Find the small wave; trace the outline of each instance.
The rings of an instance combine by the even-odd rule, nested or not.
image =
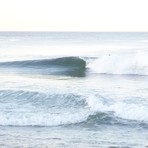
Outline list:
[[[80,77],[85,76],[86,61],[78,57],[63,57],[61,58],[49,59],[35,60],[19,61],[5,62],[1,62],[0,65],[1,68],[6,68],[12,70],[14,69],[12,68],[17,68],[17,71],[19,71],[23,70],[24,73],[24,69],[27,69],[27,71],[34,72],[42,74],[62,75],[75,76]]]
[[[131,122],[148,124],[148,111],[147,106],[143,106],[142,104],[138,103],[139,104],[133,103],[133,104],[121,101],[119,102],[115,102],[105,98],[99,95],[94,96],[94,95],[87,96],[79,95],[75,95],[71,93],[59,94],[51,94],[53,93],[46,94],[42,93],[25,91],[1,90],[0,93],[0,107],[1,105],[0,112],[0,125],[7,126],[7,125],[16,126],[54,126],[74,124],[85,125],[85,126],[89,125],[93,126],[101,124],[124,124],[129,125]]]
[[[1,90],[0,93],[0,107],[1,105],[0,112],[0,125],[5,126],[55,126],[78,123],[86,120],[89,115],[89,111],[84,108],[85,106],[85,101],[84,96],[72,94],[73,93],[67,93],[61,94],[49,93],[51,92],[44,94],[45,93],[34,92],[19,90]]]
[[[58,108],[73,108],[71,107],[77,108],[85,105],[85,103],[84,96],[80,95],[76,95],[72,93],[57,93],[59,94],[52,92],[45,93],[41,92],[30,91],[24,90],[0,90],[0,103],[2,107],[4,103],[5,104],[8,105],[9,103],[11,107],[13,107],[12,104],[19,105],[17,106],[23,107],[27,104],[31,105],[33,108],[35,107],[39,109],[39,108],[43,108],[44,110],[55,107]]]
[[[91,96],[86,99],[86,102],[91,111],[95,113],[94,114],[99,112],[114,116],[114,118],[118,118],[127,120],[132,121],[136,121],[141,122],[148,123],[148,111],[147,106],[143,106],[142,104],[136,104],[134,103],[132,104],[120,101],[121,102],[112,102],[109,100],[104,102],[104,100],[103,98],[99,98],[95,96]]]
[[[140,75],[148,75],[148,61],[147,56],[148,58],[148,53],[146,52],[144,53],[140,53],[129,55],[110,55],[103,56],[89,63],[87,66],[93,73],[106,74],[123,74]]]

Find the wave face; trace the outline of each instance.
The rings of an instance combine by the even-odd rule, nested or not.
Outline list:
[[[20,61],[4,62],[1,62],[0,65],[1,68],[10,68],[10,70],[13,70],[13,68],[17,68],[18,71],[25,70],[32,72],[34,72],[44,74],[61,75],[65,75],[81,77],[85,75],[85,72],[86,62],[82,59],[78,57],[64,57],[60,58],[50,59],[34,60]]]
[[[91,71],[95,73],[106,74],[123,74],[140,75],[148,75],[148,53],[146,52],[144,53],[140,53],[129,55],[111,55],[109,54],[105,56],[103,56],[97,59],[92,62],[91,62],[86,66],[91,69]]]

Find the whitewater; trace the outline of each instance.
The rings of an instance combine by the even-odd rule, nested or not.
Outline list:
[[[131,148],[135,148],[148,147],[147,139],[148,135],[148,54],[148,33],[96,33],[92,32],[86,33],[73,32],[69,33],[59,32],[0,32],[0,147],[81,147],[91,147],[110,148],[114,147]]]

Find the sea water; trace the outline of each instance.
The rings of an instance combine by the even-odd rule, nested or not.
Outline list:
[[[148,33],[97,33],[91,32],[87,33],[71,32],[67,33],[61,32],[0,32],[0,147],[48,147],[52,148],[63,147],[74,148],[72,147],[85,148],[90,147],[111,148],[115,147],[126,148],[135,148],[148,147]]]

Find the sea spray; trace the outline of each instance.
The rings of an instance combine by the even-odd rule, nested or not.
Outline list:
[[[91,71],[95,73],[106,74],[125,74],[142,75],[148,75],[148,53],[146,52],[144,53],[138,53],[130,55],[119,55],[115,54],[111,55],[107,55],[100,57],[97,59],[89,63],[87,66]]]

